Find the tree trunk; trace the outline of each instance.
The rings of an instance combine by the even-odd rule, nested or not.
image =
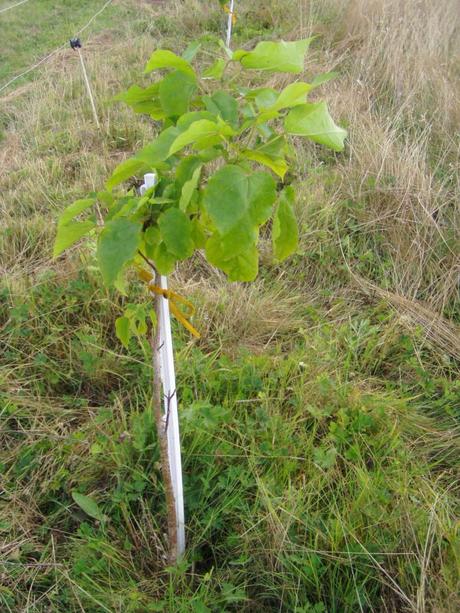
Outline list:
[[[161,295],[155,295],[156,326],[152,336],[153,364],[154,375],[153,376],[153,403],[160,453],[161,468],[165,492],[168,533],[168,560],[169,564],[175,564],[177,561],[178,553],[177,546],[178,542],[175,500],[171,475],[168,452],[168,438],[167,434],[168,422],[168,417],[163,410],[164,395],[161,377],[161,366],[160,355],[161,343],[160,318],[160,309],[161,301],[166,299]],[[155,284],[160,286],[160,278],[157,272],[155,275]]]

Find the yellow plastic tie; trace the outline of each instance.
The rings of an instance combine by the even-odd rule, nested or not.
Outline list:
[[[195,314],[195,307],[191,302],[179,294],[171,290],[162,288],[153,283],[153,275],[144,269],[139,267],[138,274],[141,279],[147,283],[149,290],[169,300],[169,306],[172,313],[176,318],[194,337],[198,338],[202,337],[196,329],[190,322],[189,319]],[[185,313],[179,308],[178,304],[182,304],[187,312]]]
[[[237,20],[236,10],[231,13],[230,9],[228,5],[224,5],[223,8],[226,13],[232,15],[232,24],[235,25]]]

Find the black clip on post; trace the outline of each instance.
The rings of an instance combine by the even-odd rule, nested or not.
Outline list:
[[[82,46],[81,42],[79,38],[76,37],[69,40],[70,46],[74,51],[77,51],[80,61],[84,79],[87,91],[91,104],[93,114],[96,125],[100,130],[100,125],[98,117],[94,99],[91,88],[85,65],[81,51]]]
[[[82,46],[81,42],[79,38],[73,38],[69,40],[70,46],[73,50],[76,50],[82,47]]]

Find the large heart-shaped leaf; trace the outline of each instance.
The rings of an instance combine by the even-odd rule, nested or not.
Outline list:
[[[134,110],[135,112],[148,114],[154,119],[159,120],[164,118],[165,114],[160,104],[158,96],[159,90],[159,83],[154,83],[146,88],[142,88],[136,85],[131,86],[128,90],[117,95],[114,100],[116,100],[124,102]]]
[[[218,90],[211,96],[203,96],[203,101],[205,104],[208,111],[220,117],[234,128],[236,129],[238,125],[238,104],[235,98],[228,94],[227,92]]]
[[[297,82],[289,85],[281,92],[275,102],[268,110],[280,110],[284,108],[290,108],[306,103],[306,95],[314,88],[309,83]]]
[[[313,38],[310,38],[302,40],[289,42],[282,41],[278,42],[260,42],[253,51],[238,50],[233,53],[233,60],[240,62],[244,68],[261,70],[269,72],[280,72],[299,73],[304,70],[304,56]]]
[[[97,253],[97,257],[99,265],[104,281],[108,286],[114,283],[118,277],[125,264],[135,256],[140,242],[142,225],[140,223],[136,223],[126,218],[121,217],[107,222],[99,237]]]
[[[239,244],[237,240],[229,241],[227,247],[223,246],[222,241],[222,237],[216,232],[206,243],[206,256],[209,262],[221,269],[227,274],[230,281],[250,281],[254,280],[258,272],[258,251],[256,242],[246,245],[244,249],[239,250]],[[235,255],[229,254],[229,247],[233,244],[235,248]],[[243,234],[238,230],[238,236]]]
[[[170,147],[169,154],[173,155],[188,145],[192,145],[197,149],[203,149],[218,144],[226,137],[234,134],[233,129],[227,124],[221,120],[215,122],[207,119],[202,119],[191,124],[185,131],[178,135]]]
[[[347,135],[347,131],[335,124],[327,109],[326,102],[322,101],[317,103],[309,103],[298,106],[292,109],[287,116],[285,122],[285,128],[288,133],[296,135],[308,137],[315,142],[322,144],[336,151],[341,151],[344,147],[344,140]]]
[[[157,49],[151,56],[145,67],[145,74],[154,70],[166,68],[167,69],[176,69],[189,74],[195,77],[195,73],[192,67],[187,60],[178,56],[169,50]]]
[[[285,259],[290,255],[295,252],[298,244],[298,228],[293,208],[294,202],[294,189],[290,186],[283,190],[281,194],[278,206],[274,217],[272,233],[273,251],[276,259],[281,261]]]
[[[179,70],[175,70],[164,77],[159,86],[159,97],[162,109],[167,117],[175,117],[180,116],[188,111],[190,102],[197,88],[195,80],[189,73],[185,73]]]
[[[180,131],[176,126],[171,126],[165,130],[153,141],[147,145],[137,153],[135,159],[146,164],[151,168],[155,168],[169,157],[171,145],[180,133]]]
[[[146,172],[150,169],[146,162],[140,159],[130,158],[120,163],[113,171],[111,177],[107,180],[106,185],[107,189],[110,190],[117,185],[127,180],[136,174],[140,174]]]
[[[193,253],[194,247],[192,236],[192,226],[190,221],[186,214],[177,208],[173,207],[160,215],[158,223],[163,240],[169,253],[173,255],[178,259],[184,259],[188,257]]]
[[[66,224],[62,224],[58,225],[57,233],[54,245],[53,253],[53,257],[57,257],[59,255],[66,249],[73,245],[81,238],[95,228],[96,224],[88,219],[87,221],[73,222]]]
[[[204,191],[203,198],[203,205],[218,231],[222,234],[229,232],[233,227],[237,225],[244,216],[249,216],[255,225],[259,225],[263,223],[269,218],[272,206],[276,197],[276,183],[270,174],[263,172],[256,172],[249,175],[240,167],[235,165],[226,165],[214,174],[209,181]]]
[[[259,151],[255,150],[242,150],[242,155],[246,158],[259,163],[269,168],[283,180],[288,168],[288,163],[282,158],[274,157]]]
[[[88,199],[81,199],[74,202],[65,209],[64,210],[59,217],[58,221],[58,225],[65,225],[72,221],[75,217],[95,204],[95,200],[92,198]]]

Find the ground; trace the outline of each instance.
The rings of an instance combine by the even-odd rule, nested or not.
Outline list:
[[[65,46],[35,70],[3,87],[82,29],[105,2],[32,0],[0,15],[0,202],[2,222],[0,232],[0,440],[0,610],[16,612],[271,611],[321,612],[390,611],[442,612],[459,610],[460,529],[458,495],[460,392],[458,146],[454,134],[460,118],[459,16],[455,1],[357,0],[238,2],[233,45],[252,46],[259,40],[317,35],[306,63],[305,79],[333,68],[339,75],[317,94],[329,101],[338,122],[350,131],[345,153],[332,154],[314,145],[298,145],[292,180],[297,189],[301,238],[298,252],[283,265],[274,264],[262,239],[263,264],[256,284],[231,284],[199,258],[182,266],[172,278],[173,286],[195,303],[199,342],[174,322],[183,454],[188,546],[186,558],[175,568],[165,566],[165,509],[151,406],[151,369],[149,352],[133,343],[127,352],[115,338],[114,325],[125,300],[104,289],[95,267],[92,247],[78,247],[56,260],[51,257],[57,215],[69,202],[101,187],[112,168],[155,135],[155,124],[112,100],[115,94],[135,83],[146,83],[142,68],[152,51],[159,46],[181,52],[193,38],[220,36],[226,21],[217,1],[160,2],[114,1],[80,35],[102,129],[95,127],[77,55]],[[75,503],[74,492],[90,497],[94,507],[84,509]],[[142,288],[133,283],[132,300],[142,296]],[[278,76],[270,85],[285,84]]]

